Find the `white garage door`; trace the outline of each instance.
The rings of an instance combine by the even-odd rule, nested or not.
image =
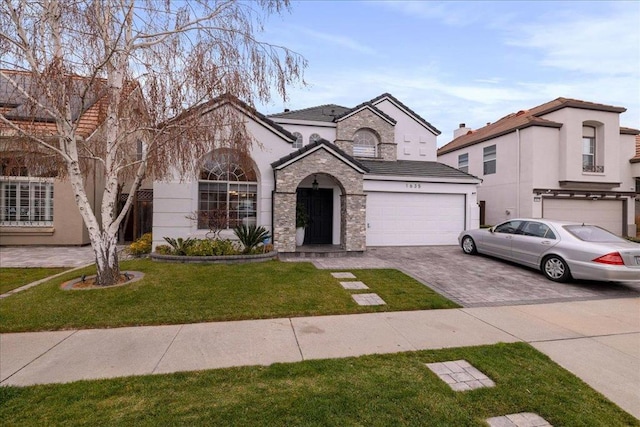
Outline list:
[[[377,192],[369,192],[367,196],[366,216],[367,220],[367,246],[385,246],[442,245],[457,244],[457,236],[465,227],[465,195],[455,194],[429,194]]]
[[[589,223],[597,225],[604,228],[617,235],[622,235],[623,219],[623,200],[591,200],[561,199],[543,198],[543,218]]]

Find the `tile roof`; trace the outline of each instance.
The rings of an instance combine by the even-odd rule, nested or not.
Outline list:
[[[481,182],[480,178],[439,162],[429,161],[411,161],[407,160],[389,161],[365,160],[359,160],[369,170],[369,174],[374,175],[404,176],[411,177],[446,178],[451,178],[471,180]]]
[[[346,153],[333,143],[321,138],[312,143],[308,144],[297,150],[271,163],[271,167],[275,169],[283,164],[302,156],[305,153],[318,147],[323,145],[329,148],[343,158],[354,165],[366,172],[368,172],[368,168],[361,162]]]
[[[334,118],[336,122],[345,118],[361,110],[366,108],[370,109],[377,114],[387,121],[394,125],[398,122],[396,120],[382,111],[376,107],[369,101],[360,104],[347,111],[346,111],[339,115]]]
[[[345,112],[350,110],[350,108],[345,107],[335,104],[326,104],[318,106],[304,109],[283,112],[269,115],[272,118],[277,118],[312,121],[333,122],[336,117],[343,114]]]
[[[627,110],[625,108],[583,101],[575,99],[561,97],[528,110],[524,110],[510,114],[491,124],[460,136],[442,147],[438,151],[438,155],[444,154],[482,142],[513,132],[517,129],[523,129],[532,126],[539,126],[557,128],[562,127],[562,123],[555,122],[541,118],[541,116],[563,108],[573,108],[621,113]]]
[[[393,103],[394,103],[402,109],[404,109],[418,121],[433,131],[436,135],[440,135],[441,131],[436,128],[431,124],[415,112],[389,93],[384,93],[368,101],[372,104],[375,105],[384,100],[385,99],[389,99]]]
[[[42,94],[38,102],[45,106],[51,106],[51,102],[45,97],[44,90],[37,87],[38,82],[31,73],[20,71],[3,69],[0,75],[0,106],[5,117],[10,120],[19,121],[54,122],[53,118],[41,107],[33,108],[33,104],[18,90],[10,82],[3,74],[9,77],[19,85],[26,92],[32,95]],[[95,81],[77,76],[72,76],[70,90],[72,91],[70,99],[72,119],[76,120],[104,96],[104,81],[100,80]],[[91,84],[88,90],[86,88]]]

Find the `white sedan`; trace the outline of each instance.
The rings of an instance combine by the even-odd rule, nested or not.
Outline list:
[[[572,278],[601,281],[640,281],[640,244],[625,240],[597,226],[571,222],[540,219],[528,219],[524,218],[506,221],[488,229],[466,230],[459,234],[458,239],[463,251],[467,254],[479,253],[493,256],[541,270],[548,279],[559,282],[565,282]]]

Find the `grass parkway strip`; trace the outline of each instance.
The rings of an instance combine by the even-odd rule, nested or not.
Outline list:
[[[142,425],[307,426],[484,426],[487,418],[522,412],[536,413],[555,426],[639,426],[640,422],[527,344],[518,343],[431,351],[423,351],[271,365],[267,367],[248,367],[159,375],[25,387],[0,387],[0,417],[5,425]],[[428,368],[426,363],[465,359],[486,374],[495,382],[495,387],[456,392]]]
[[[143,280],[123,286],[92,290],[61,290],[60,285],[83,274],[95,274],[95,268],[78,270],[4,299],[0,303],[0,332],[17,332],[191,323],[234,320],[393,311],[457,308],[456,304],[441,296],[419,282],[396,270],[352,270],[370,289],[362,292],[376,292],[388,304],[379,306],[359,306],[328,271],[316,269],[311,263],[290,263],[273,261],[257,264],[223,265],[168,264],[143,259],[122,262],[121,270],[139,271],[145,274]]]

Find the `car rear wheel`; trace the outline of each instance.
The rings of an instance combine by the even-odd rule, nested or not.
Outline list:
[[[541,269],[544,275],[550,280],[558,282],[564,282],[568,281],[571,277],[570,271],[568,266],[564,260],[560,256],[552,255],[547,257],[543,260]]]
[[[475,254],[477,253],[477,249],[474,241],[472,237],[468,236],[464,236],[461,243],[462,248],[464,253],[467,254]]]

